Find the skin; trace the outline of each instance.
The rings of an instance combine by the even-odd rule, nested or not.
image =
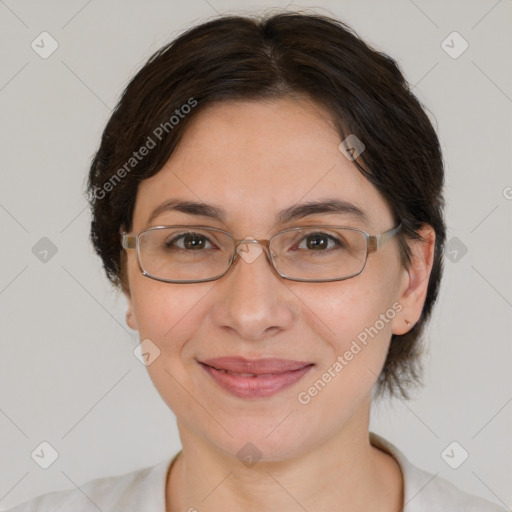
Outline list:
[[[397,242],[395,238],[369,257],[363,273],[349,280],[325,283],[302,283],[281,279],[273,270],[264,253],[250,264],[241,259],[218,281],[189,284],[168,284],[142,276],[133,251],[128,251],[128,326],[139,331],[141,341],[149,338],[162,353],[147,369],[162,398],[176,416],[183,449],[168,475],[166,490],[167,510],[315,511],[319,510],[362,511],[400,511],[403,505],[403,480],[395,459],[370,444],[368,437],[371,392],[384,363],[392,333],[403,334],[420,318],[433,260],[434,231],[426,225],[421,232],[426,242],[410,242],[413,258],[409,269],[401,267]],[[373,235],[395,227],[390,208],[377,190],[337,148],[341,141],[326,112],[306,99],[288,97],[270,101],[229,102],[211,105],[193,118],[178,148],[161,171],[139,185],[131,231],[136,233],[150,226],[169,224],[205,224],[231,232],[237,238],[267,239],[277,231],[298,225],[332,223],[361,228]],[[250,359],[273,357],[311,362],[316,365],[301,381],[271,397],[254,399],[235,397],[220,388],[196,361],[235,354]],[[297,394],[308,389],[350,346],[359,333],[376,322],[396,302],[403,308],[307,406],[298,402]],[[276,211],[298,203],[328,198],[348,200],[367,212],[368,223],[346,215],[319,214],[285,225],[274,226]],[[177,212],[166,212],[147,223],[152,211],[163,202],[176,198],[214,204],[226,210],[224,222]],[[235,455],[249,441],[262,453],[262,459],[248,469]]]

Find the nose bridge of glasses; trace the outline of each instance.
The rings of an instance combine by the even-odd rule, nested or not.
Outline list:
[[[247,237],[244,239],[234,239],[235,244],[236,248],[245,243],[245,244],[249,244],[260,245],[260,246],[268,248],[269,246],[270,240],[266,239],[256,239],[252,237]]]
[[[252,237],[248,237],[244,239],[235,239],[235,254],[234,259],[239,257],[248,263],[252,263],[254,261],[260,256],[262,252],[265,252],[267,258],[271,263],[272,259],[270,253],[270,241],[267,239],[263,239],[259,240]]]

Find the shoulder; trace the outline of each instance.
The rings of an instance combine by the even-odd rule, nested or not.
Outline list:
[[[116,476],[94,479],[74,489],[54,492],[42,495],[12,508],[7,512],[68,512],[73,510],[83,512],[97,512],[101,510],[112,512],[142,512],[146,510],[153,512],[165,512],[165,488],[167,472],[173,460],[168,459],[156,465]]]
[[[403,512],[453,512],[457,511],[472,512],[504,512],[506,509],[477,496],[464,492],[446,480],[438,476],[427,472],[413,465],[395,446],[376,434],[370,433],[371,444],[392,455],[397,461],[403,474],[404,486],[404,507]]]

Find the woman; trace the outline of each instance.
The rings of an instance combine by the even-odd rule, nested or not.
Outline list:
[[[371,399],[385,393],[406,397],[408,389],[419,382],[419,340],[438,293],[445,233],[442,209],[443,163],[436,133],[393,60],[369,47],[340,22],[318,16],[282,14],[262,20],[227,16],[194,28],[155,54],[128,85],[105,130],[88,179],[93,216],[91,237],[109,278],[125,292],[128,301],[127,324],[139,332],[141,356],[160,395],[176,415],[183,448],[172,460],[126,475],[89,482],[79,490],[46,495],[14,509],[18,511],[68,510],[139,511],[272,511],[377,510],[385,512],[440,510],[492,511],[501,509],[413,466],[392,444],[368,431]]]

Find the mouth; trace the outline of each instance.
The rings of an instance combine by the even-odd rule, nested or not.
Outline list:
[[[253,360],[249,360],[237,357],[224,357],[197,362],[219,386],[233,395],[244,398],[258,398],[271,396],[291,386],[297,382],[310,371],[314,363],[273,358]]]

